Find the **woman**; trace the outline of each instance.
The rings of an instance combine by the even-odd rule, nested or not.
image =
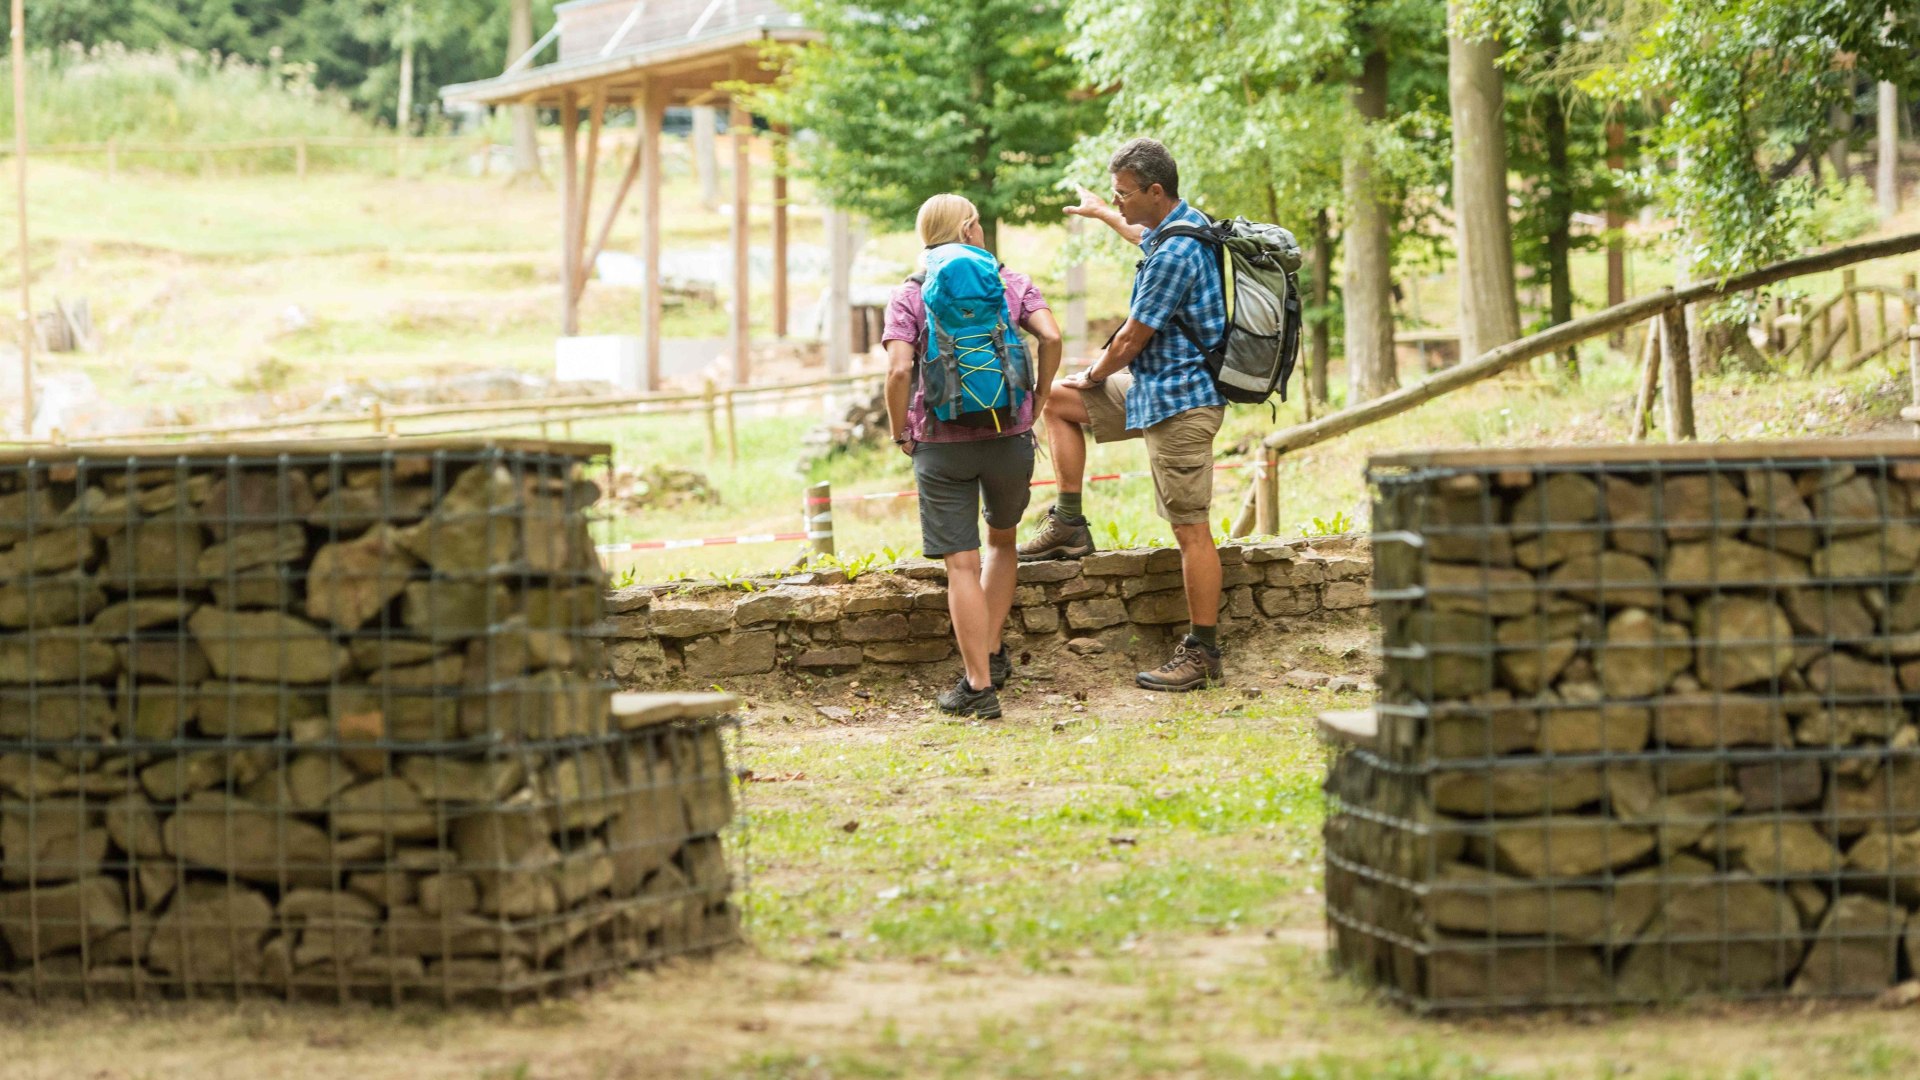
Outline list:
[[[918,275],[895,290],[888,309],[883,340],[890,360],[885,395],[894,441],[913,459],[925,556],[943,558],[948,572],[948,606],[964,669],[955,687],[939,695],[935,703],[945,713],[991,719],[1002,715],[997,695],[1012,671],[1001,636],[1014,598],[1017,567],[1016,528],[1028,505],[1035,450],[1032,424],[1062,358],[1062,338],[1048,305],[1028,276],[1000,267],[1009,316],[1038,341],[1037,364],[1030,383],[1035,389],[1012,407],[1006,421],[985,428],[944,420],[928,409],[921,365],[927,311]],[[927,200],[918,211],[917,232],[928,251],[951,243],[983,248],[984,235],[976,207],[958,194],[939,194]],[[983,561],[978,518],[987,520],[987,552]]]

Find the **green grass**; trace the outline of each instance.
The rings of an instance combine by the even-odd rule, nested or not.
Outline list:
[[[808,787],[830,786],[844,794],[830,803],[792,800],[774,784],[749,789],[750,798],[767,792],[765,805],[749,806],[757,877],[749,908],[756,935],[778,954],[821,963],[847,957],[954,961],[963,957],[1008,956],[1034,969],[1071,953],[1115,957],[1140,935],[1273,925],[1290,919],[1282,900],[1317,878],[1321,803],[1314,767],[1320,755],[1299,707],[1246,703],[1236,691],[1141,727],[1124,720],[973,728],[938,724],[915,737],[842,748],[829,761],[808,763]],[[789,770],[788,753],[758,754],[749,735],[742,756],[762,774]],[[1036,806],[1021,784],[1042,779],[1060,798]]]

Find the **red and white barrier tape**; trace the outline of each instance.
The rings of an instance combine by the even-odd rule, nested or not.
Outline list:
[[[596,552],[603,554],[638,551],[670,550],[714,546],[795,541],[818,539],[831,535],[830,531],[797,531],[793,532],[683,539],[645,540],[596,546]],[[907,491],[874,493],[832,498],[831,503],[843,503],[913,498],[917,497],[917,491]],[[1089,483],[1148,477],[1149,471],[1089,475],[1083,482]],[[805,500],[814,519],[823,524],[830,522],[830,516],[813,513],[813,506],[825,501],[809,494]],[[1215,471],[1245,467],[1246,461],[1215,464]],[[1057,480],[1045,479],[1030,482],[1031,487],[1053,486]]]
[[[916,498],[918,493],[913,490],[871,493],[835,497],[832,501],[836,503],[846,503]],[[1091,475],[1084,478],[1083,483],[1103,482],[1150,477],[1150,471],[1138,471]],[[1247,462],[1218,463],[1214,467],[1215,471],[1246,467]],[[1040,479],[1029,482],[1031,487],[1054,486],[1058,481],[1054,479]]]

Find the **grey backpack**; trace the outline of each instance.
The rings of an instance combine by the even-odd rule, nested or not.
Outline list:
[[[1258,405],[1277,392],[1283,402],[1287,399],[1286,384],[1297,360],[1302,326],[1302,309],[1295,274],[1303,260],[1294,234],[1279,226],[1236,218],[1230,221],[1210,221],[1207,226],[1171,225],[1159,232],[1159,240],[1184,235],[1209,246],[1219,264],[1227,310],[1227,330],[1219,343],[1203,343],[1181,319],[1173,323],[1205,356],[1217,389],[1228,402]]]

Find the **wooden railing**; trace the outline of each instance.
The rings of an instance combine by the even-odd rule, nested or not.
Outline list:
[[[1718,281],[1663,289],[1521,338],[1398,390],[1318,419],[1273,432],[1263,440],[1261,457],[1234,532],[1276,533],[1278,465],[1281,454],[1311,447],[1408,411],[1444,395],[1488,379],[1534,359],[1568,350],[1579,343],[1645,322],[1649,324],[1646,347],[1642,351],[1642,377],[1636,401],[1636,422],[1643,429],[1655,390],[1663,383],[1664,427],[1670,439],[1695,438],[1692,397],[1694,374],[1684,322],[1684,308],[1745,293],[1782,281],[1920,251],[1920,231],[1875,239],[1787,260]],[[1910,286],[1899,291],[1853,283],[1849,272],[1837,297],[1809,310],[1796,326],[1785,327],[1814,368],[1834,351],[1838,334],[1847,333],[1850,341],[1859,342],[1860,320],[1857,312],[1837,327],[1827,317],[1835,304],[1845,304],[1854,313],[1860,296],[1873,295],[1902,300],[1909,325],[1920,298]],[[1920,374],[1915,375],[1915,407],[1901,415],[1920,425]],[[1883,320],[1880,352],[1902,335],[1890,335]],[[1852,355],[1861,363],[1874,352],[1856,344]]]

